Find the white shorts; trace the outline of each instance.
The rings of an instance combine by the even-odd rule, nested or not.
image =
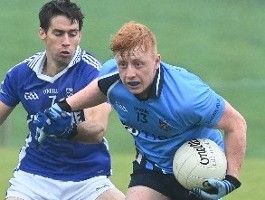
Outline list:
[[[7,191],[7,197],[17,197],[21,198],[25,200],[94,200],[100,195],[107,190],[115,187],[111,182],[106,176],[99,176],[91,178],[90,179],[78,182],[54,180],[49,178],[44,177],[27,173],[20,170],[14,172],[14,177],[10,179],[10,186]]]

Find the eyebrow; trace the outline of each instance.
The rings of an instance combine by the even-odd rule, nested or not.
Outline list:
[[[68,31],[67,31],[60,29],[53,29],[53,31],[64,32],[70,32],[75,31],[79,32],[81,30],[77,29],[71,29]]]

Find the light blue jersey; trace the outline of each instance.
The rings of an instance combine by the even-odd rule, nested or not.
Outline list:
[[[219,121],[224,111],[225,103],[224,99],[215,92],[197,76],[182,68],[170,65],[162,62],[152,85],[149,97],[145,100],[139,99],[134,95],[125,87],[120,79],[118,74],[116,61],[113,58],[104,64],[99,76],[99,86],[103,93],[107,95],[109,101],[117,112],[121,121],[124,126],[133,136],[138,153],[165,173],[173,173],[172,164],[175,151],[187,140],[195,138],[208,138],[214,140],[219,146],[223,148],[223,141],[221,132],[213,128]]]
[[[13,107],[21,103],[27,113],[27,123],[30,131],[25,145],[21,150],[19,158],[19,162],[17,169],[33,174],[35,174],[54,179],[66,181],[81,181],[95,176],[104,175],[110,175],[111,169],[110,157],[106,140],[99,144],[83,144],[61,139],[46,138],[38,149],[37,142],[35,137],[36,133],[36,127],[32,122],[38,112],[43,111],[48,108],[53,104],[63,98],[69,97],[83,88],[98,76],[99,70],[101,66],[98,60],[90,54],[78,47],[77,51],[69,65],[62,71],[53,77],[50,77],[42,74],[43,64],[45,60],[45,52],[38,53],[18,64],[8,72],[0,88],[0,100],[8,106]],[[83,111],[73,113],[73,119],[77,123],[84,121]],[[12,135],[20,134],[19,126],[17,127]]]

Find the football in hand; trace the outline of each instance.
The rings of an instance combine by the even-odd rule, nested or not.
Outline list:
[[[206,190],[210,188],[207,181],[210,177],[211,178],[222,180],[225,176],[227,168],[227,161],[225,155],[223,151],[216,143],[209,139],[205,139],[199,138],[201,139],[193,139],[186,142],[177,150],[174,156],[173,163],[173,171],[176,178],[179,183],[184,187],[188,189],[196,188],[200,188]]]

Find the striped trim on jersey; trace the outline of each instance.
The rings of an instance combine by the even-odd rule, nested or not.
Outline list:
[[[100,70],[101,66],[101,64],[96,58],[89,54],[85,51],[84,50],[82,54],[82,58],[87,64],[91,65],[97,69]]]
[[[32,70],[36,64],[43,56],[44,52],[39,52],[35,54],[27,59],[26,58],[24,62],[28,62],[28,65]]]
[[[94,57],[90,54],[84,50],[83,50],[78,46],[75,54],[73,58],[67,67],[68,68],[72,67],[73,66],[77,63],[80,62],[81,59],[90,65],[98,70],[100,70],[101,66],[101,63]],[[20,63],[27,62],[28,62],[28,66],[32,69],[37,68],[39,69],[41,67],[37,64],[38,62],[42,63],[44,62],[44,57],[46,52],[45,51],[43,52],[39,52],[30,57],[26,59],[22,62]],[[41,61],[42,59],[42,62]]]

